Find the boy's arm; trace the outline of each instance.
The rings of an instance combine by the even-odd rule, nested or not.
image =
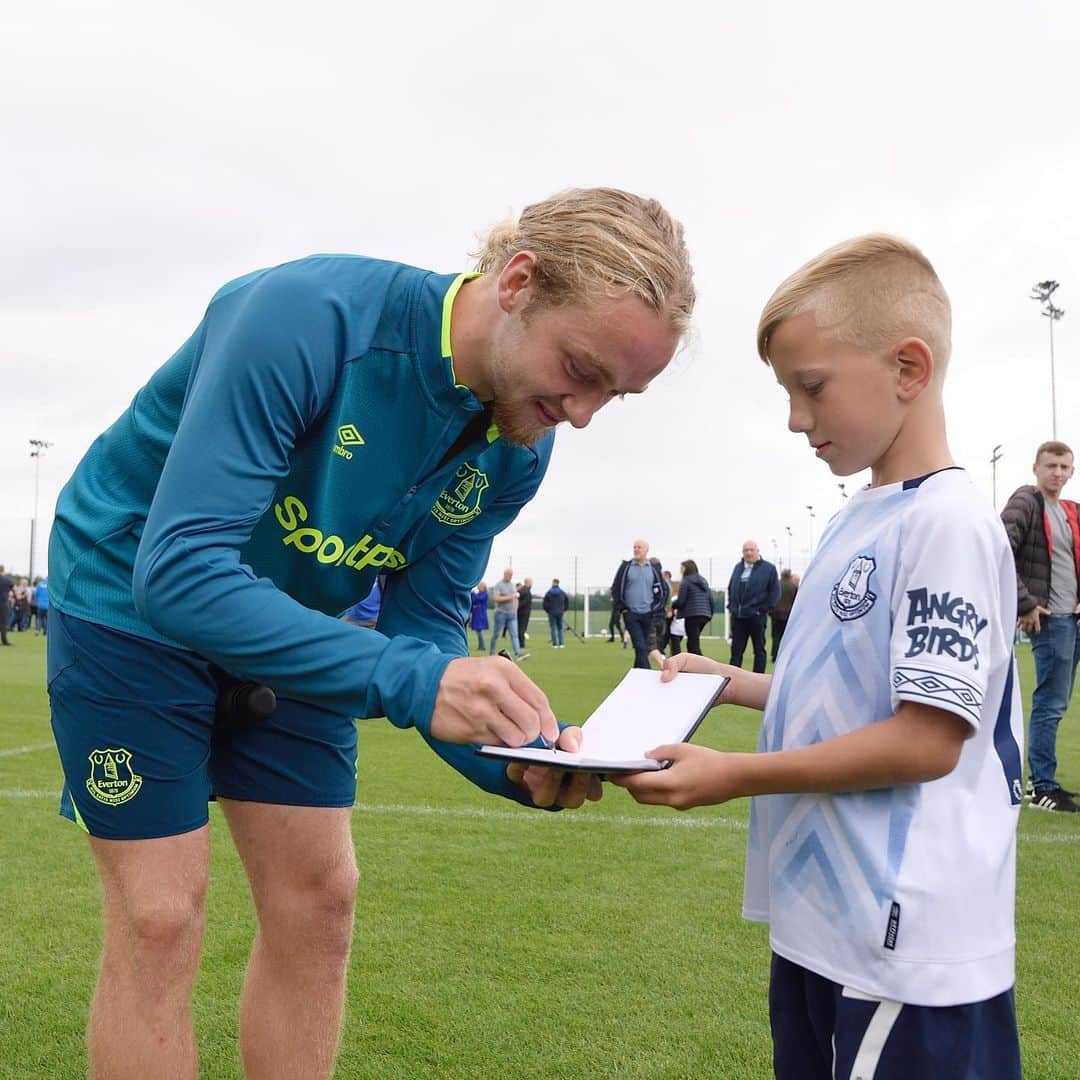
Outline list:
[[[932,781],[950,773],[955,767],[970,726],[957,714],[905,700],[893,715],[867,727],[807,747],[766,753],[726,753],[688,743],[660,746],[646,756],[674,762],[668,770],[610,778],[612,782],[627,788],[638,802],[671,806],[677,809],[720,803],[739,797],[768,794],[834,793],[876,789]]]
[[[722,694],[719,704],[731,704],[760,710],[764,709],[772,679],[772,674],[758,674],[715,661],[700,655],[680,653],[665,659],[662,669],[661,682],[671,681],[679,671],[724,675],[730,679]]]

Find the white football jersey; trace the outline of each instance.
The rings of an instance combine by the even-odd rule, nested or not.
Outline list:
[[[892,715],[903,701],[923,703],[961,716],[971,728],[954,772],[933,782],[845,794],[760,796],[752,801],[743,912],[746,919],[769,922],[772,948],[794,963],[867,994],[912,1004],[938,1006],[977,1002],[1007,990],[1014,982],[1015,832],[1021,798],[1022,713],[1012,649],[1016,610],[1014,559],[1001,522],[961,469],[946,469],[924,478],[860,491],[829,524],[802,580],[784,635],[766,705],[758,750],[763,752],[805,747],[861,728]]]

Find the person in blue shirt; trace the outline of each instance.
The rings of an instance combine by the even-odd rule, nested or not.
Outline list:
[[[378,578],[366,597],[348,608],[342,617],[345,621],[362,627],[373,628],[377,625],[382,603],[382,591]]]
[[[558,423],[582,427],[612,398],[643,391],[669,362],[689,321],[695,293],[681,228],[657,202],[612,189],[578,189],[535,204],[489,234],[474,274],[443,275],[363,257],[319,255],[250,274],[220,288],[194,332],[91,447],[61,494],[50,544],[52,619],[48,664],[53,727],[65,776],[60,812],[85,828],[104,892],[104,952],[89,1027],[90,1072],[100,1077],[159,1075],[163,1060],[177,1076],[197,1073],[190,1004],[204,922],[209,860],[208,798],[218,800],[250,880],[259,923],[239,1013],[241,1053],[247,1075],[329,1076],[338,1043],[357,876],[351,833],[358,718],[384,716],[399,727],[415,727],[438,754],[482,788],[529,805],[574,807],[601,794],[597,780],[480,759],[471,743],[525,744],[540,737],[572,751],[578,729],[560,731],[545,696],[516,665],[498,657],[469,657],[465,633],[471,589],[488,564],[492,540],[533,496],[544,476]],[[214,721],[217,694],[236,679],[272,688],[278,708],[262,722]],[[350,626],[338,616],[384,574],[378,629]]]
[[[480,581],[471,594],[470,628],[475,632],[477,639],[477,647],[480,652],[486,651],[484,632],[489,629],[488,608],[489,597],[486,582]]]
[[[35,632],[47,636],[48,615],[49,609],[48,588],[47,579],[39,579],[34,588],[34,596],[36,611],[36,625]]]

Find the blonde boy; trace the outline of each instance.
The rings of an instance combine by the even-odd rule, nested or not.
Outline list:
[[[950,346],[950,303],[932,267],[914,246],[890,236],[856,238],[821,254],[781,284],[760,317],[757,349],[790,397],[789,425],[839,477],[871,469],[871,481],[830,523],[801,583],[773,676],[754,674],[687,654],[666,661],[665,679],[680,671],[719,671],[732,677],[724,700],[765,710],[757,754],[730,754],[688,744],[656,748],[652,756],[674,761],[670,769],[620,780],[639,801],[685,808],[753,795],[743,916],[769,923],[773,955],[769,1005],[778,1078],[1020,1077],[1013,999],[1015,827],[1021,800],[1021,715],[1011,649],[1016,597],[1011,551],[992,508],[951,460],[941,394]]]

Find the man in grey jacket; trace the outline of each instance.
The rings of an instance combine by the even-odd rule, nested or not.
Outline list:
[[[1066,444],[1054,440],[1039,445],[1033,469],[1037,485],[1020,487],[1010,498],[1001,514],[1017,564],[1018,626],[1030,635],[1036,676],[1029,721],[1029,805],[1033,808],[1072,813],[1080,811],[1071,791],[1064,790],[1056,779],[1056,740],[1058,727],[1071,699],[1080,652],[1078,581],[1080,577],[1080,517],[1076,503],[1060,498],[1062,489],[1073,474],[1073,453]]]

